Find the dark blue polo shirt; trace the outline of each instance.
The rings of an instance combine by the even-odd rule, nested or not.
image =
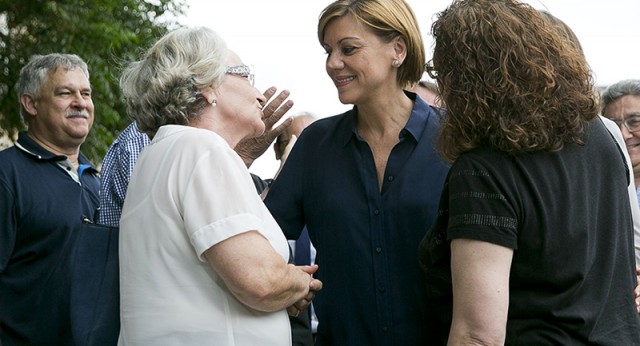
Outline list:
[[[271,187],[265,202],[289,239],[296,239],[306,223],[312,241],[318,252],[316,259],[320,269],[315,276],[324,282],[323,290],[317,294],[314,305],[319,320],[318,345],[413,345],[424,344],[425,306],[423,300],[417,254],[420,241],[434,220],[439,198],[449,166],[444,162],[434,148],[439,125],[439,114],[412,93],[407,93],[409,97],[416,100],[409,120],[399,135],[400,142],[393,149],[387,163],[382,191],[378,187],[378,179],[372,154],[366,142],[357,134],[356,125],[357,108],[340,115],[318,120],[303,131],[278,177]]]
[[[84,156],[80,155],[79,184],[57,162],[66,160],[65,156],[57,156],[42,148],[24,133],[20,133],[17,145],[0,152],[0,344],[5,346],[17,344],[72,345],[69,310],[70,302],[70,258],[75,239],[82,224],[83,217],[92,218],[98,205],[99,175]]]

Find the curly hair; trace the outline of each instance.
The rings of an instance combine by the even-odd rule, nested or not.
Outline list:
[[[406,87],[415,85],[423,75],[426,58],[424,44],[417,20],[411,7],[403,0],[336,0],[327,6],[321,13],[319,19],[317,33],[320,44],[324,45],[324,36],[327,25],[334,19],[350,15],[357,21],[369,29],[386,43],[399,36],[403,38],[407,46],[407,55],[405,60],[399,68],[397,77],[399,85]]]
[[[199,117],[208,103],[201,93],[202,89],[209,86],[217,88],[225,75],[228,52],[226,44],[216,32],[206,27],[183,27],[167,33],[150,48],[142,60],[131,63],[124,71],[120,79],[120,84],[127,103],[127,111],[130,117],[135,120],[138,128],[152,138],[160,127],[167,124],[185,125]]]
[[[528,5],[512,0],[456,0],[446,9],[438,14],[432,28],[435,44],[433,58],[433,68],[446,109],[437,146],[446,160],[453,161],[461,154],[482,145],[513,154],[538,150],[555,151],[562,149],[565,143],[584,144],[586,124],[598,114],[597,98],[591,71],[583,55],[576,45],[571,43],[537,10]]]

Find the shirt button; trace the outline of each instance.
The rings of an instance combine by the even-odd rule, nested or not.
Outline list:
[[[388,326],[387,328],[386,326],[382,328],[383,332],[386,333],[388,332]]]
[[[380,293],[384,293],[386,290],[387,289],[383,286],[379,286],[378,290],[379,290]]]
[[[374,211],[374,215],[379,215],[380,211],[377,209],[375,210]]]
[[[394,180],[394,176],[393,175],[389,175],[391,176],[388,176],[387,180],[390,182],[392,182]]]
[[[376,250],[377,253],[381,253],[382,249],[379,247],[377,247]]]

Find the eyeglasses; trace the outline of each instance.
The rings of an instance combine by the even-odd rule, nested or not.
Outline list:
[[[630,132],[636,132],[640,130],[640,114],[634,113],[636,114],[631,114],[624,116],[624,120],[620,120],[609,118],[611,120],[616,123],[619,127],[623,124],[629,131]]]
[[[254,86],[255,80],[254,68],[250,65],[239,65],[237,66],[231,66],[227,68],[226,73],[227,74],[235,75],[236,76],[243,78],[245,78],[249,81],[252,86]]]
[[[426,63],[424,67],[426,72],[432,79],[436,79],[438,76],[438,74],[434,67],[433,62],[431,59],[430,61]]]

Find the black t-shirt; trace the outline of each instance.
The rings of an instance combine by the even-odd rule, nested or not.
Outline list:
[[[640,345],[640,322],[633,300],[633,290],[636,284],[633,245],[633,228],[627,191],[628,181],[624,159],[610,134],[599,120],[590,122],[586,145],[568,144],[558,152],[535,152],[513,155],[481,147],[460,156],[451,169],[441,199],[438,218],[420,246],[420,261],[424,272],[430,316],[430,340],[445,342],[449,332],[452,302],[450,260],[450,240],[458,238],[480,240],[514,249],[510,275],[510,292],[506,344],[560,344]]]

